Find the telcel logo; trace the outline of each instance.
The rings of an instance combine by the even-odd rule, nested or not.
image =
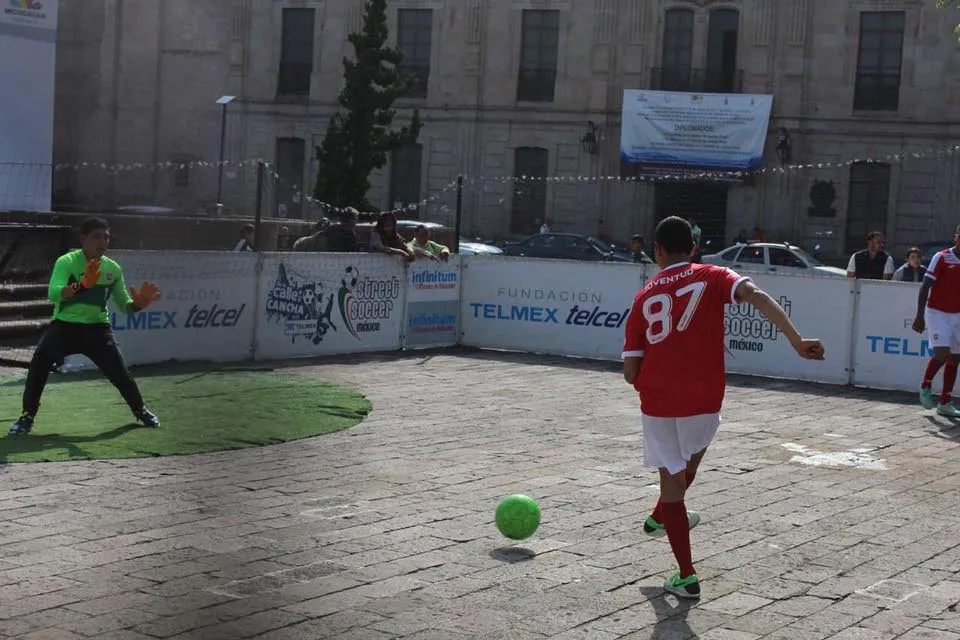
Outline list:
[[[534,306],[470,303],[474,318],[537,323],[563,324],[575,326],[607,328],[621,328],[628,314],[630,309],[615,312],[605,311],[598,306],[591,308],[582,308],[578,305],[573,306],[561,322],[560,310],[556,308]]]

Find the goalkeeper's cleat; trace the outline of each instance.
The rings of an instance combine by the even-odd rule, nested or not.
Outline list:
[[[138,411],[134,411],[134,415],[138,421],[142,423],[145,426],[154,428],[159,427],[160,423],[157,416],[145,407]]]
[[[34,417],[31,413],[24,412],[12,425],[9,430],[9,435],[27,435],[31,430],[34,423]]]

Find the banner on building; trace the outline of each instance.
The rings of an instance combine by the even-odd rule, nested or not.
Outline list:
[[[691,93],[641,90],[624,90],[621,129],[621,159],[627,164],[660,165],[677,165],[727,170],[746,170],[761,167],[773,99],[772,95]]]
[[[4,87],[0,94],[0,210],[49,211],[51,207],[57,22],[59,0],[1,0],[0,5],[0,87]]]
[[[460,286],[460,255],[451,255],[448,262],[437,262],[419,259],[407,267],[407,293],[404,336],[403,344],[405,348],[455,346],[458,341]]]
[[[463,292],[461,308],[461,343],[468,346],[619,360],[622,352],[626,319],[634,297],[643,281],[644,271],[641,265],[498,257],[494,259],[470,256],[463,258]]]
[[[256,358],[306,357],[354,352],[400,350],[406,288],[404,264],[398,257],[378,254],[283,254],[264,254],[261,273],[256,338]]]

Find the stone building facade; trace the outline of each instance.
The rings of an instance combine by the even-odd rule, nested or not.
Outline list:
[[[657,219],[674,212],[695,218],[714,247],[760,227],[767,238],[821,247],[828,256],[861,247],[866,231],[882,229],[895,247],[950,237],[960,214],[959,154],[943,151],[960,138],[960,52],[953,28],[958,16],[920,0],[390,0],[391,35],[406,53],[405,67],[421,79],[415,92],[400,104],[401,123],[416,105],[427,122],[416,145],[401,151],[373,179],[372,200],[385,208],[429,197],[461,173],[467,176],[462,202],[465,230],[488,237],[523,234],[546,217],[554,229],[605,235],[621,241],[636,232],[650,236]],[[61,6],[55,155],[58,162],[151,163],[217,159],[221,126],[220,95],[234,95],[225,127],[226,159],[264,158],[275,164],[279,185],[269,184],[269,207],[282,204],[289,215],[313,215],[298,193],[310,193],[316,168],[313,150],[322,138],[341,87],[342,57],[353,53],[345,34],[360,29],[364,0],[87,0]],[[623,89],[661,89],[774,95],[765,166],[812,165],[740,180],[623,182],[618,148]],[[188,209],[216,202],[216,170],[197,168],[189,170],[60,173],[55,188],[63,199],[102,204],[154,203]],[[230,210],[250,210],[258,184],[251,169],[227,169],[223,201]],[[452,224],[453,200],[449,192],[418,215]],[[518,185],[506,178],[515,174],[574,178]],[[778,157],[777,135],[789,136],[790,156]]]

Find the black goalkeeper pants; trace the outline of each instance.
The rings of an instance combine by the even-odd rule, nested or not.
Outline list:
[[[67,356],[77,354],[83,355],[90,359],[119,391],[123,398],[134,412],[141,410],[144,405],[138,386],[129,374],[111,327],[107,324],[81,324],[53,320],[43,334],[34,352],[28,372],[23,399],[23,411],[35,416],[39,408],[41,396],[53,367],[62,363]]]

